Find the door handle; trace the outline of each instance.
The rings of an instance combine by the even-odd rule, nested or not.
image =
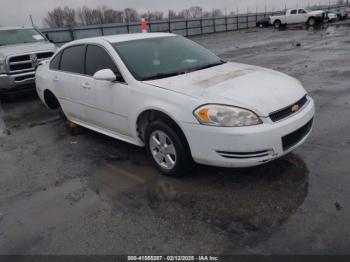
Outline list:
[[[82,84],[82,87],[85,89],[91,90],[91,86],[89,82],[86,82]]]
[[[52,80],[57,82],[58,80],[59,82],[59,78],[56,76],[54,76]]]

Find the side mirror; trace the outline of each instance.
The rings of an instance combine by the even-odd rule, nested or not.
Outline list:
[[[117,80],[117,78],[115,74],[114,74],[112,70],[108,69],[104,69],[99,71],[98,71],[94,74],[93,78],[96,80],[102,80],[112,82]]]

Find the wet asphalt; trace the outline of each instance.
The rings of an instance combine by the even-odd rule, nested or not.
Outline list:
[[[274,31],[270,29],[258,29],[193,37],[195,41],[205,46],[226,60],[262,66],[281,71],[299,79],[316,102],[317,109],[314,130],[309,140],[294,152],[281,159],[260,167],[245,169],[223,169],[212,167],[198,166],[192,174],[183,179],[172,179],[160,175],[146,158],[144,150],[85,129],[79,135],[71,135],[57,113],[48,111],[33,94],[15,97],[9,102],[1,102],[0,110],[0,254],[266,254],[350,254],[350,52],[350,26],[334,25],[320,30],[298,30]]]

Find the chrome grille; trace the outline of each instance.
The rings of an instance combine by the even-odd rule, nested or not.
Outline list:
[[[34,71],[40,62],[49,59],[53,54],[53,52],[41,52],[39,53],[35,53],[22,55],[14,56],[8,58],[8,70],[10,74],[14,74],[23,73],[31,71]]]
[[[298,101],[294,104],[275,112],[270,114],[269,116],[270,118],[273,122],[277,122],[286,118],[300,111],[308,101],[306,94],[305,96]],[[297,110],[292,109],[296,106],[297,106]]]

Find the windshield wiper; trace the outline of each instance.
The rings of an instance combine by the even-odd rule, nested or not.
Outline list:
[[[142,81],[153,80],[165,78],[179,75],[184,73],[186,72],[173,72],[171,73],[161,73],[151,76],[143,78],[142,77]]]
[[[160,79],[170,77],[188,73],[196,71],[201,70],[212,67],[224,64],[227,61],[221,60],[220,61],[220,62],[210,64],[199,67],[192,68],[184,71],[181,71],[169,73],[161,73],[151,76],[140,79],[143,81]]]
[[[205,69],[221,65],[226,63],[226,61],[222,60],[220,60],[220,62],[210,64],[198,67],[196,67],[189,71],[191,72]]]

